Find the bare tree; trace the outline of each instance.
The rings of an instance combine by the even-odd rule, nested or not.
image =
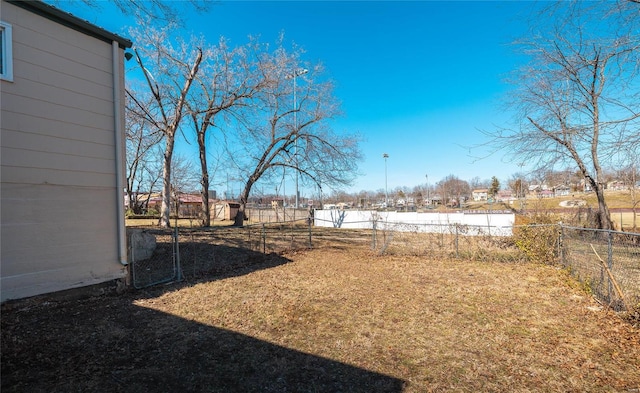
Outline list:
[[[637,164],[633,164],[633,165],[626,174],[627,175],[626,182],[627,182],[632,206],[632,228],[634,231],[638,229],[637,222],[637,209],[640,204],[640,200],[638,190],[638,179],[640,179],[640,176],[638,175]]]
[[[201,67],[202,71],[197,79],[197,93],[192,96],[188,103],[198,145],[201,171],[202,217],[202,225],[206,227],[210,226],[209,188],[210,182],[207,160],[207,153],[208,131],[217,125],[218,115],[226,115],[227,121],[234,113],[223,113],[236,111],[238,107],[247,106],[267,84],[266,76],[260,72],[254,53],[261,50],[261,45],[257,43],[252,43],[246,46],[233,49],[229,48],[225,39],[221,39],[216,48],[211,49],[212,54],[205,59]],[[224,125],[225,119],[220,122]]]
[[[355,175],[360,154],[358,147],[358,138],[353,135],[334,132],[327,122],[339,113],[338,104],[332,93],[332,83],[323,79],[323,67],[306,65],[310,71],[303,76],[301,72],[300,50],[295,50],[290,54],[280,45],[274,52],[262,54],[259,60],[259,72],[265,76],[267,84],[260,95],[261,103],[244,110],[236,136],[232,141],[232,158],[245,181],[240,196],[240,208],[234,225],[243,225],[245,207],[253,186],[260,179],[275,176],[287,170],[292,174],[298,173],[304,184],[336,186],[349,184]],[[295,74],[298,79],[297,90],[293,90],[294,84],[291,76]]]
[[[198,172],[193,161],[183,154],[174,154],[172,157],[171,169],[172,167],[170,200],[172,207],[173,215],[176,220],[182,216],[193,217],[199,212],[191,203],[181,209],[181,204],[185,194],[188,195],[192,193],[197,189],[198,177]]]
[[[523,175],[518,173],[513,175],[508,181],[509,188],[513,191],[513,195],[517,198],[524,198],[528,189],[528,185]]]
[[[172,174],[171,187],[173,192],[182,194],[195,192],[198,188],[197,186],[199,178],[197,167],[189,157],[183,154],[175,154],[172,158]]]
[[[485,186],[484,182],[480,179],[481,178],[477,176],[473,178],[468,182],[468,183],[471,188],[474,189],[484,188]]]
[[[133,102],[130,97],[127,97],[127,110],[125,113],[126,125],[126,190],[129,206],[134,214],[142,214],[144,209],[148,204],[151,193],[156,183],[161,177],[161,171],[157,167],[157,157],[154,153],[154,148],[158,145],[162,138],[162,134],[155,132],[144,118],[137,117],[135,111],[131,110]],[[142,199],[140,194],[146,194],[146,198]]]
[[[171,191],[171,165],[176,135],[179,130],[185,113],[187,96],[196,77],[203,58],[203,51],[193,43],[183,43],[174,49],[169,32],[173,26],[168,26],[162,29],[155,29],[148,27],[132,33],[140,47],[135,51],[137,61],[143,72],[144,78],[152,96],[151,102],[137,98],[141,95],[134,91],[128,90],[127,94],[131,98],[136,116],[144,120],[157,131],[163,134],[165,145],[163,156],[163,180],[161,214],[159,224],[164,227],[170,227]]]
[[[640,196],[638,191],[640,180],[640,176],[639,172],[640,168],[640,146],[632,146],[630,145],[626,148],[621,150],[622,162],[627,164],[619,173],[619,177],[623,182],[626,188],[628,189],[631,202],[633,218],[632,221],[632,228],[635,232],[637,228],[637,210],[640,203]]]
[[[490,132],[496,147],[506,149],[514,161],[531,163],[540,168],[551,168],[559,164],[577,166],[585,180],[596,193],[598,204],[597,227],[608,229],[614,228],[604,194],[604,178],[603,165],[621,145],[632,139],[637,133],[638,121],[640,117],[638,79],[637,73],[640,55],[640,41],[636,31],[610,27],[622,19],[618,12],[626,12],[626,8],[612,11],[607,2],[560,2],[541,16],[538,26],[542,32],[532,32],[533,39],[517,43],[530,58],[530,62],[517,72],[515,100],[512,104],[518,110],[519,126]]]
[[[436,184],[436,188],[442,197],[443,204],[448,205],[453,205],[453,200],[454,198],[457,205],[461,205],[463,199],[469,196],[471,190],[468,182],[460,179],[454,175],[449,175]]]

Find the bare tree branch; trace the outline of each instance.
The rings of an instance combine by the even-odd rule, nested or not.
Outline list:
[[[613,155],[623,144],[638,143],[637,131],[640,118],[640,83],[638,69],[640,62],[640,37],[637,30],[628,29],[625,24],[616,30],[617,22],[630,20],[621,14],[629,12],[628,8],[611,9],[611,2],[559,2],[542,13],[541,19],[556,21],[551,29],[529,41],[521,41],[517,44],[530,58],[530,62],[516,73],[517,92],[511,106],[518,113],[517,126],[512,128],[501,128],[487,133],[495,149],[506,151],[511,159],[520,162],[528,161],[540,168],[551,168],[555,165],[573,163],[597,195],[599,210],[599,227],[612,228],[609,210],[604,197],[604,181],[603,162],[610,162]]]
[[[237,137],[231,141],[238,151],[232,153],[240,171],[246,180],[240,198],[241,210],[236,219],[236,225],[243,225],[244,209],[252,188],[257,181],[275,175],[275,168],[289,168],[303,180],[326,185],[348,184],[357,171],[356,163],[360,156],[356,136],[336,133],[330,129],[328,121],[339,114],[338,104],[332,94],[332,83],[323,80],[323,69],[319,66],[304,65],[311,70],[305,77],[299,76],[295,92],[291,74],[301,66],[299,49],[289,53],[280,45],[275,51],[259,53],[256,72],[263,78],[262,91],[256,96],[261,100],[256,105],[243,111],[243,116],[249,121],[237,129]],[[297,98],[292,105],[294,93]]]

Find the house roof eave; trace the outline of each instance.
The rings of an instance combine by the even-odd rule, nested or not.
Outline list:
[[[109,43],[116,41],[121,49],[130,48],[133,44],[130,40],[108,31],[85,20],[79,18],[67,12],[61,10],[55,7],[38,0],[23,1],[13,0],[5,0],[9,3],[22,8],[75,30]]]

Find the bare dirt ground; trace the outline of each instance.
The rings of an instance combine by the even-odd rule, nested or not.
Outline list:
[[[328,247],[307,251],[267,255],[242,266],[193,281],[154,287],[117,296],[105,296],[73,301],[33,300],[3,306],[1,325],[1,387],[3,392],[166,392],[189,391],[224,392],[566,392],[638,392],[640,388],[640,331],[595,303],[564,271],[551,266],[519,263],[478,262],[411,256],[378,256],[362,245],[348,250]]]

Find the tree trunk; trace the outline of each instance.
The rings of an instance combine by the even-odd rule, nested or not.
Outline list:
[[[202,203],[201,216],[201,223],[203,227],[211,227],[210,210],[210,203],[208,189],[208,178],[205,179],[203,175]],[[207,188],[205,188],[205,183],[206,185]]]
[[[248,199],[249,194],[254,183],[253,178],[255,176],[251,176],[247,182],[240,196],[240,206],[237,214],[234,221],[234,226],[242,226],[244,225],[246,206]]]
[[[635,164],[632,168],[631,182],[630,187],[630,193],[632,205],[632,212],[633,216],[632,221],[632,230],[636,232],[637,226],[636,212],[639,201],[637,200],[636,187],[636,169]],[[622,229],[622,222],[621,224],[621,231]]]
[[[602,185],[598,185],[600,186],[596,189],[596,194],[598,201],[598,228],[601,229],[613,230],[614,226],[610,215],[610,211],[605,201],[604,196],[604,191]]]
[[[244,222],[246,206],[246,202],[244,202],[241,198],[240,206],[234,220],[234,226],[239,227],[243,226]]]
[[[163,183],[162,198],[161,211],[159,225],[162,227],[170,227],[171,194],[171,164],[174,145],[174,133],[167,133],[166,138],[166,145],[164,154],[163,169]]]
[[[128,187],[127,194],[129,202],[129,209],[135,214],[140,214],[136,212],[137,202],[133,192]]]
[[[201,211],[202,217],[202,227],[210,227],[210,217],[209,192],[209,179],[206,156],[205,137],[205,133],[201,131],[198,135],[199,157],[200,157],[201,169],[202,176],[201,180],[202,190],[202,207]]]
[[[591,178],[589,178],[591,184],[593,189],[596,194],[597,199],[598,203],[598,208],[597,221],[596,223],[597,229],[601,229],[610,230],[614,229],[613,223],[610,215],[610,211],[604,197],[604,189],[603,185],[595,181]]]

